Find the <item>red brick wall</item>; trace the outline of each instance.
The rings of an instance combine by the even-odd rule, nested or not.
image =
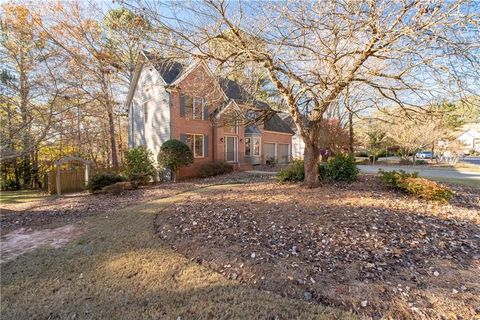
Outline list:
[[[273,143],[288,144],[292,145],[292,135],[288,134],[279,133],[267,131],[262,131],[262,144],[265,143]]]
[[[187,75],[185,79],[181,81],[177,89],[171,93],[172,103],[172,139],[180,139],[181,134],[202,134],[208,137],[208,156],[201,158],[195,158],[193,164],[187,167],[180,169],[178,177],[183,178],[195,176],[200,166],[210,161],[224,159],[224,144],[220,139],[224,137],[223,128],[214,128],[212,124],[209,120],[190,119],[180,116],[180,94],[183,93],[192,97],[204,97],[209,101],[209,113],[224,103],[224,97],[223,93],[215,83],[216,80],[212,78],[208,72],[204,69],[203,65],[199,65],[198,67]],[[239,149],[243,150],[240,145],[243,145],[244,131],[244,127],[239,127],[238,140],[243,139],[239,142]],[[243,153],[239,159],[243,162]]]
[[[205,70],[203,65],[200,64],[181,81],[177,89],[171,92],[172,106],[171,116],[172,126],[172,139],[180,139],[181,134],[201,134],[208,137],[208,157],[195,158],[193,164],[180,170],[178,174],[179,179],[196,176],[198,169],[201,165],[214,160],[225,160],[225,132],[222,127],[215,128],[209,120],[190,119],[180,116],[180,94],[183,93],[192,97],[205,97],[209,102],[209,113],[225,102],[223,93],[215,82],[216,80],[210,76],[209,72]],[[262,151],[264,143],[273,143],[292,144],[292,136],[288,134],[270,132],[262,130]],[[236,136],[238,140],[238,156],[239,164],[235,169],[246,168],[246,160],[244,154],[244,126],[239,126],[238,133],[234,134],[228,133],[226,135],[232,136]]]

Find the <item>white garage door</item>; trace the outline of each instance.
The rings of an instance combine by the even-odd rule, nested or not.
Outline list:
[[[277,147],[277,151],[278,163],[288,163],[289,161],[289,145],[287,144],[278,144]]]
[[[264,159],[265,161],[271,158],[275,158],[275,144],[273,143],[265,143],[263,146],[263,151]]]

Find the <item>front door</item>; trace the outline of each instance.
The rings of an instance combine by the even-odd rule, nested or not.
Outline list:
[[[225,158],[227,162],[237,162],[237,158],[238,154],[237,149],[238,151],[237,137],[230,136],[226,136],[225,139]]]

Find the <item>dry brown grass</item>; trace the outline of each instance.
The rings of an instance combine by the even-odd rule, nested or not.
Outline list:
[[[23,255],[1,266],[1,319],[178,319],[278,319],[354,319],[353,315],[332,308],[285,298],[249,287],[227,279],[210,269],[192,262],[159,240],[154,231],[153,220],[159,211],[175,201],[188,201],[189,197],[208,189],[201,189],[196,191],[184,193],[171,198],[162,199],[109,213],[92,216],[79,220],[79,227],[86,232],[65,247],[58,249],[44,247]]]

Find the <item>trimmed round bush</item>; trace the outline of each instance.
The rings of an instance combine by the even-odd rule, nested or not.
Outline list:
[[[354,157],[339,154],[326,163],[318,163],[318,174],[321,181],[333,182],[337,181],[352,182],[356,180],[359,172],[359,170],[356,165]],[[305,174],[304,169],[304,160],[294,160],[293,163],[282,170],[277,174],[277,181],[284,182],[293,181],[295,182],[304,181]]]
[[[304,161],[302,160],[294,160],[293,163],[288,166],[277,173],[277,180],[281,182],[296,182],[303,181],[305,176],[304,167]]]
[[[396,189],[426,200],[430,200],[442,202],[449,202],[454,193],[451,190],[445,186],[441,185],[434,181],[422,178],[418,178],[418,172],[409,173],[402,170],[396,171],[385,171],[381,169],[379,171],[381,181],[389,188]]]
[[[451,190],[446,187],[441,185],[434,181],[422,178],[410,178],[405,179],[402,184],[402,188],[408,193],[420,198],[428,200],[443,202],[449,202],[453,194]]]
[[[194,159],[193,154],[190,148],[184,143],[178,140],[172,139],[167,141],[161,146],[159,154],[157,159],[160,166],[172,170],[174,181],[176,180],[176,171],[180,168],[192,164]]]
[[[418,172],[416,172],[408,173],[403,170],[395,171],[397,170],[387,171],[382,170],[384,169],[379,169],[380,179],[385,186],[395,189],[403,189],[403,181],[408,178],[417,178],[418,176]]]

